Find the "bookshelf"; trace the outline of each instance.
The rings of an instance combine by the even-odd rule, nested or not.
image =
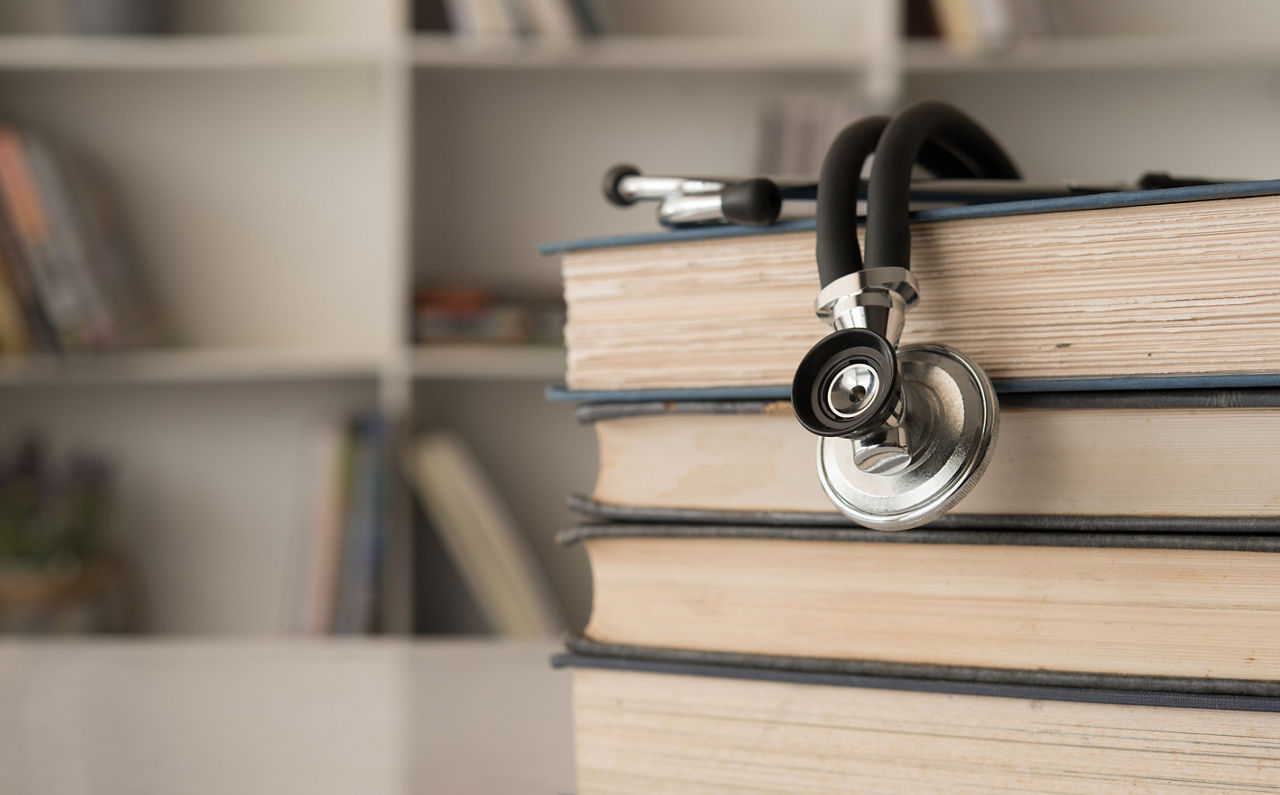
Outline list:
[[[62,356],[42,355],[0,358],[0,386],[11,389],[23,387],[113,385],[222,384],[304,381],[372,381],[378,377],[380,363],[375,359],[358,355],[335,354],[327,351],[293,351],[209,349],[205,350],[124,352],[115,354]]]
[[[1269,42],[1223,36],[1197,37],[1189,36],[1102,36],[1064,39],[1029,40],[1016,43],[1011,48],[985,53],[958,53],[941,42],[910,42],[904,45],[902,56],[904,74],[915,75],[947,73],[996,74],[1026,71],[1071,73],[1205,69],[1274,68],[1280,65],[1280,52]]]
[[[407,429],[449,426],[470,442],[524,526],[573,621],[585,617],[590,584],[579,552],[557,550],[552,537],[569,519],[563,496],[592,486],[595,442],[566,406],[544,404],[541,389],[562,375],[564,350],[537,346],[416,346],[408,334],[413,286],[478,286],[525,296],[555,294],[559,263],[537,256],[536,245],[548,239],[653,229],[648,211],[618,211],[597,199],[599,176],[617,160],[631,160],[647,171],[751,173],[761,104],[788,94],[857,100],[870,111],[933,95],[962,104],[1001,136],[1034,178],[1116,179],[1150,168],[1229,176],[1274,176],[1280,169],[1268,132],[1280,128],[1270,75],[1280,56],[1252,33],[1275,19],[1274,5],[1246,0],[1217,4],[1083,1],[1062,5],[1073,35],[976,56],[899,38],[899,0],[808,0],[780,13],[766,0],[713,1],[608,2],[618,35],[580,42],[471,40],[415,29],[405,0],[176,0],[174,36],[96,38],[59,35],[59,2],[15,0],[0,9],[0,115],[40,128],[99,169],[112,187],[161,304],[178,322],[183,347],[89,359],[0,361],[0,438],[34,425],[54,429],[56,440],[113,450],[124,467],[117,532],[134,554],[153,603],[152,626],[164,633],[262,635],[281,631],[282,593],[296,548],[299,494],[306,488],[299,453],[316,422],[362,405],[378,404]],[[402,580],[389,619],[395,632],[408,628]],[[1206,148],[1234,118],[1232,146]],[[399,543],[414,529],[400,510]]]
[[[190,35],[158,37],[128,36],[94,38],[63,35],[11,35],[0,36],[0,69],[15,71],[164,71],[377,66],[385,56],[385,49],[376,43],[328,36],[239,35],[232,36]]]
[[[571,71],[611,70],[645,72],[743,72],[747,73],[820,72],[846,74],[868,69],[873,57],[869,50],[843,42],[780,41],[682,36],[611,36],[595,40],[544,40],[514,41],[506,39],[468,41],[448,34],[422,33],[414,36],[411,55],[415,67],[445,70],[487,69],[493,70],[536,69]]]

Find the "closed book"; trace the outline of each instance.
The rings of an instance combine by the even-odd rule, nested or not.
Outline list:
[[[8,227],[21,267],[29,279],[43,315],[57,340],[57,348],[62,351],[85,351],[94,349],[94,332],[87,306],[78,286],[76,274],[59,255],[51,210],[41,197],[36,175],[18,130],[4,125],[0,130],[0,196],[3,200],[1,211],[7,215]]]
[[[99,261],[99,254],[92,246],[66,166],[48,144],[39,137],[23,131],[21,135],[22,151],[31,173],[39,201],[47,218],[47,235],[45,243],[50,257],[65,272],[67,280],[76,295],[81,319],[87,330],[89,350],[102,351],[115,349],[121,346],[120,322],[109,302]]]
[[[1032,527],[1052,529],[1258,532],[1280,530],[1280,481],[1275,476],[1275,449],[1280,443],[1280,389],[1079,392],[1001,395],[1000,429],[988,468],[976,486],[939,524],[952,527]],[[819,486],[817,440],[796,421],[788,400],[705,400],[592,403],[578,408],[579,418],[595,427],[600,454],[597,481],[589,499],[576,499],[578,509],[604,518],[784,524],[849,524]]]
[[[1014,682],[1083,686],[1105,678],[1131,688],[1280,696],[1280,537],[1253,535],[914,530],[895,533],[846,528],[636,524],[600,524],[570,529],[563,540],[584,545],[593,571],[592,610],[579,651],[677,661],[691,659],[747,666],[967,681]]]
[[[13,218],[9,214],[7,206],[0,201],[0,263],[20,309],[31,352],[51,352],[59,350],[58,336],[44,307],[18,240]],[[4,192],[0,186],[0,196]]]
[[[903,343],[937,342],[965,351],[1002,388],[1060,388],[1064,382],[1099,379],[1149,380],[1160,387],[1168,377],[1266,378],[1280,386],[1280,316],[1274,310],[1280,282],[1280,181],[1108,193],[925,210],[912,215],[912,270],[920,282],[920,303],[908,313]],[[674,389],[788,385],[803,354],[830,329],[814,315],[818,287],[813,221],[797,221],[760,229],[727,226],[625,237],[584,240],[544,247],[544,253],[562,255],[567,307],[568,387],[577,390]]]
[[[339,634],[359,634],[375,631],[380,608],[378,599],[382,577],[382,553],[387,525],[387,502],[390,432],[386,418],[373,410],[356,415],[350,422],[350,462],[346,469],[347,484],[341,557],[332,629]]]
[[[1275,750],[1280,734],[1280,699],[1127,690],[1104,687],[1080,688],[945,682],[922,679],[823,674],[783,669],[767,670],[699,663],[679,664],[566,655],[555,662],[572,670],[577,792],[584,793],[749,792],[753,793],[904,792],[1206,792],[1271,790],[1280,785],[1280,767]]]
[[[511,637],[548,637],[557,634],[565,623],[524,533],[516,523],[497,490],[465,443],[458,436],[442,431],[425,436],[414,443],[405,458],[405,470],[433,529],[453,562],[490,628],[499,634]]]
[[[30,337],[13,270],[4,247],[0,245],[0,354],[26,354],[31,348]]]

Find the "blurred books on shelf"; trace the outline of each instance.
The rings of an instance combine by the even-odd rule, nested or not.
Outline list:
[[[304,454],[311,488],[303,498],[306,513],[298,544],[297,565],[287,606],[289,628],[295,632],[313,634],[358,634],[379,630],[380,595],[383,585],[383,555],[389,532],[388,499],[391,438],[389,422],[379,413],[369,410],[318,427]]]
[[[445,549],[489,629],[507,637],[549,638],[566,628],[544,574],[500,494],[462,440],[449,432],[435,432],[418,439],[405,457],[404,466],[430,528]]]
[[[163,337],[160,319],[124,243],[114,205],[78,165],[41,136],[16,126],[0,124],[0,353],[7,355],[34,353],[96,353],[158,345]]]
[[[599,35],[610,26],[606,11],[596,0],[433,0],[415,4],[416,28],[430,30],[449,30],[458,36],[481,38],[506,38],[529,37],[566,40]]]
[[[4,454],[0,462],[0,633],[37,634],[118,631],[134,628],[137,617],[119,552],[111,546],[107,532],[113,478],[111,465],[100,455],[82,453],[71,455],[60,467],[52,462],[46,437],[32,435]]]
[[[1003,49],[1025,39],[1051,37],[1059,34],[1061,27],[1053,5],[1047,0],[909,0],[902,5],[905,18],[903,28],[908,38],[941,39],[958,52],[986,52]]]
[[[420,289],[415,294],[413,319],[415,338],[419,343],[445,343],[474,342],[496,344],[557,344],[562,342],[565,313],[563,301],[557,298],[510,300],[481,289],[454,288],[450,289]]]
[[[775,98],[764,106],[758,116],[754,159],[757,173],[816,178],[827,150],[838,133],[850,123],[867,114],[868,108],[865,102],[844,95],[793,93]]]

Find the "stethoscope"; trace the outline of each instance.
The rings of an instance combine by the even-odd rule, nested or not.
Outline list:
[[[933,101],[914,104],[893,117],[873,116],[847,126],[826,153],[818,181],[644,176],[632,166],[617,166],[605,176],[604,193],[613,204],[627,205],[644,200],[659,200],[659,220],[668,225],[713,223],[770,224],[778,220],[786,199],[816,199],[816,255],[821,287],[815,303],[816,315],[834,329],[801,359],[791,385],[791,405],[801,425],[818,436],[817,465],[819,482],[834,506],[861,525],[896,531],[926,524],[955,506],[977,483],[987,464],[999,430],[999,404],[991,382],[979,366],[961,352],[942,344],[899,345],[907,311],[918,303],[921,289],[910,269],[910,213],[912,200],[990,201],[1204,184],[1216,181],[1157,173],[1144,175],[1135,186],[1032,185],[1021,182],[1018,170],[1000,145],[975,121],[951,105]],[[858,241],[857,202],[866,196],[865,261]],[[917,164],[932,173],[937,181],[911,181]],[[865,165],[874,153],[869,181],[860,179]]]
[[[821,286],[815,305],[817,315],[835,330],[801,358],[790,389],[793,409],[802,426],[819,436],[817,465],[820,484],[836,508],[860,524],[888,531],[923,525],[945,513],[972,489],[986,467],[997,436],[1000,410],[992,384],[977,364],[957,350],[937,343],[898,347],[907,311],[919,301],[920,287],[910,268],[909,204],[911,172],[926,144],[944,147],[962,161],[972,177],[1017,181],[1020,173],[998,143],[973,120],[952,106],[928,101],[907,108],[893,118],[874,116],[851,124],[833,142],[822,165],[817,200],[817,261]],[[867,190],[866,255],[865,262],[857,238],[856,209],[863,166],[875,154]]]
[[[817,467],[821,486],[836,507],[861,525],[890,531],[920,526],[943,514],[966,495],[984,471],[998,431],[998,401],[989,379],[970,358],[939,343],[898,347],[907,311],[919,301],[920,287],[910,268],[909,202],[922,186],[910,180],[917,163],[944,183],[958,179],[1000,182],[1006,196],[1020,173],[996,141],[972,119],[950,105],[927,101],[907,108],[892,119],[878,115],[851,124],[838,135],[825,156],[817,184],[765,179],[651,177],[630,166],[614,167],[605,177],[604,192],[611,202],[622,205],[656,198],[663,222],[692,218],[758,225],[776,221],[785,196],[816,195],[817,262],[821,286],[815,305],[817,315],[835,330],[802,357],[791,385],[791,402],[801,425],[818,436]],[[857,204],[865,193],[867,205],[865,262],[858,241]],[[870,180],[864,184],[860,173],[874,152]]]

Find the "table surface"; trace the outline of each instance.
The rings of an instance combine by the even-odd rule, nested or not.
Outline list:
[[[224,793],[571,792],[573,787],[569,674],[548,666],[555,642],[470,641],[141,639],[0,641],[0,793]]]

